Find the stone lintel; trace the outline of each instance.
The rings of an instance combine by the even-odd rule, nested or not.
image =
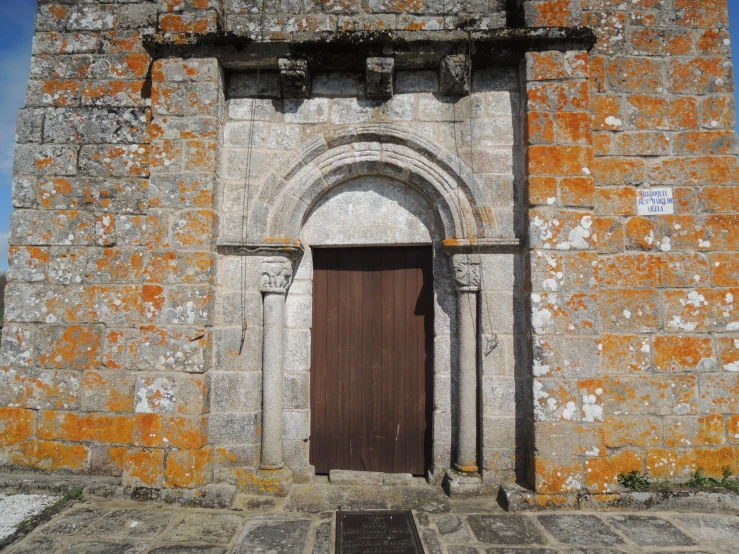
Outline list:
[[[468,56],[462,54],[443,56],[440,63],[440,93],[446,95],[464,95],[469,94],[471,88],[470,79],[470,69]]]
[[[280,73],[280,79],[282,92],[282,96],[286,98],[306,98],[310,96],[311,84],[308,69],[308,60],[301,58],[281,58],[277,60]]]
[[[366,96],[369,98],[375,98],[382,99],[391,98],[393,94],[394,59],[390,57],[368,57],[366,65]]]
[[[261,243],[241,244],[225,242],[220,242],[217,247],[218,253],[223,255],[244,256],[252,255],[267,256],[271,255],[278,256],[286,256],[293,260],[299,259],[303,254],[305,249],[300,239],[294,238],[287,238],[283,239],[265,239]]]

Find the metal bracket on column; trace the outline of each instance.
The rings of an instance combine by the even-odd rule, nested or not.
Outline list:
[[[449,55],[441,58],[440,69],[440,90],[443,95],[468,95],[471,89],[468,60],[467,55]]]
[[[367,58],[366,69],[366,95],[369,98],[386,99],[393,97],[393,83],[394,59],[389,57],[371,57]]]
[[[308,64],[307,60],[298,58],[279,58],[278,62],[282,92],[282,96],[286,98],[305,98],[309,97],[311,89],[311,83],[308,68]]]

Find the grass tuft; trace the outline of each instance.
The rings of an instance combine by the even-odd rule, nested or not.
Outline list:
[[[702,468],[697,469],[692,478],[685,482],[679,482],[665,481],[653,482],[645,475],[640,474],[638,471],[633,471],[619,474],[618,479],[619,484],[627,488],[635,490],[663,490],[693,488],[705,489],[708,488],[719,488],[731,491],[739,494],[739,481],[732,479],[733,473],[730,467],[726,466],[723,470],[723,475],[721,479],[707,476]]]

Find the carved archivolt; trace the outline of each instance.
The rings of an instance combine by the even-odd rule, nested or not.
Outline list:
[[[483,237],[488,230],[485,217],[492,209],[488,191],[476,181],[470,169],[458,158],[427,138],[406,128],[390,124],[369,124],[342,128],[326,135],[319,135],[306,142],[286,166],[278,168],[266,177],[259,190],[250,216],[249,233],[257,243],[259,238],[282,239],[297,239],[307,215],[318,200],[334,187],[352,178],[367,175],[382,175],[404,182],[421,194],[436,211],[444,240],[464,240]]]

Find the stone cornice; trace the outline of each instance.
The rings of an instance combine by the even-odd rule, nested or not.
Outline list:
[[[236,33],[222,32],[206,34],[156,34],[144,40],[145,47],[152,57],[217,58],[227,68],[244,70],[260,68],[278,71],[278,58],[297,57],[306,59],[313,70],[354,70],[358,67],[364,67],[367,57],[394,57],[396,69],[415,68],[437,68],[443,56],[467,53],[471,45],[473,67],[481,67],[519,59],[526,52],[553,50],[590,50],[597,40],[594,32],[586,27],[502,28],[469,32],[465,27],[456,30],[444,31],[342,31],[282,33],[283,40],[266,41],[261,44],[249,37]]]

